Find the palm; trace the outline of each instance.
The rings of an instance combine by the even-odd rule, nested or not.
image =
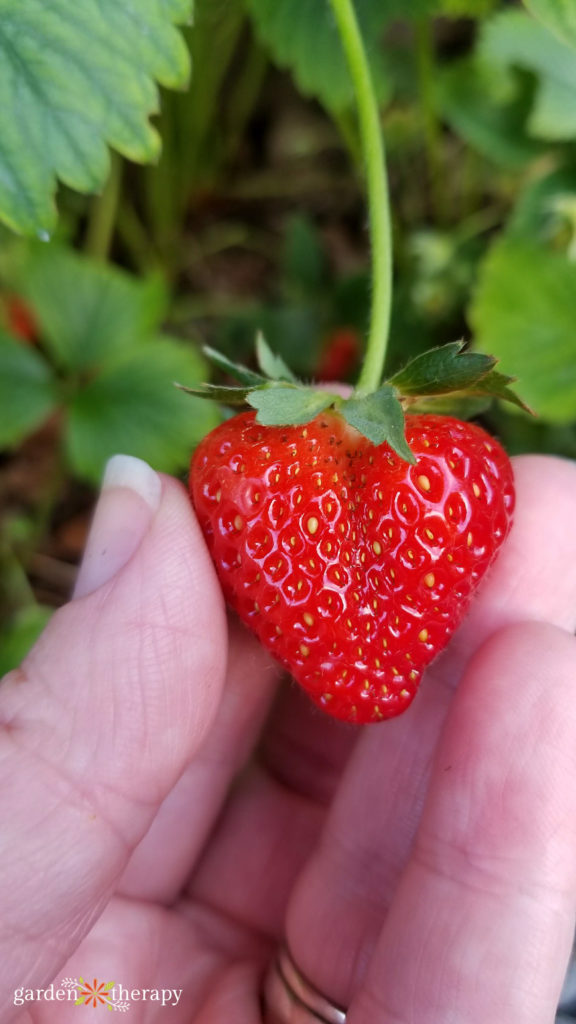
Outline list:
[[[259,989],[264,968],[285,933],[303,971],[336,1001],[350,1005],[350,1023],[476,1020],[470,1008],[469,973],[458,951],[469,947],[488,982],[477,1020],[505,1021],[530,997],[516,984],[523,971],[535,970],[525,932],[538,934],[541,954],[550,956],[538,992],[519,1021],[543,1021],[558,992],[572,919],[560,923],[549,875],[568,859],[559,823],[576,819],[575,802],[548,754],[542,754],[553,776],[544,780],[536,752],[560,744],[562,730],[576,730],[576,701],[560,703],[575,662],[570,638],[542,622],[574,630],[576,581],[560,569],[576,552],[565,552],[576,505],[576,479],[572,467],[554,460],[522,459],[517,466],[519,505],[515,529],[459,634],[430,671],[412,710],[393,722],[360,731],[334,722],[317,713],[298,692],[283,685],[277,697],[277,672],[253,640],[232,625],[227,682],[219,705],[216,683],[204,700],[219,706],[213,724],[201,729],[190,696],[190,664],[155,683],[157,696],[170,686],[168,708],[149,700],[139,721],[132,699],[129,717],[116,684],[109,700],[117,702],[114,716],[104,714],[89,799],[102,813],[103,824],[93,865],[95,894],[107,880],[115,896],[65,967],[62,959],[77,944],[69,929],[72,911],[41,956],[47,976],[87,974],[119,980],[125,988],[184,990],[171,1019],[204,1024],[252,1024],[260,1020]],[[200,621],[195,655],[204,671],[218,675],[207,651],[218,648],[219,597],[202,594],[207,649]],[[538,704],[538,685],[527,677],[549,648],[560,711]],[[71,1007],[34,1004],[33,1021],[76,1021]],[[177,748],[196,752],[175,786]],[[140,1021],[164,1020],[159,1004],[142,1003]],[[513,895],[542,885],[542,899],[515,903]],[[477,649],[482,648],[456,701],[453,690]],[[157,732],[180,724],[184,734],[156,744]],[[125,852],[148,830],[117,880]],[[181,645],[178,622],[168,618],[170,639]],[[146,628],[151,612],[143,598],[138,621]],[[166,638],[155,634],[153,649],[161,651]],[[484,642],[502,626],[523,623]],[[121,754],[114,722],[122,724]],[[85,914],[98,912],[96,894]]]

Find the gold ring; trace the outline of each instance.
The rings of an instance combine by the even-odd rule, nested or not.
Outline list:
[[[287,947],[282,945],[266,976],[263,992],[265,1024],[345,1024],[347,1015],[344,1009],[333,1003],[308,981],[296,965]]]

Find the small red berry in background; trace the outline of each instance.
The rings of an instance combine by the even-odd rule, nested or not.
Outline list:
[[[336,381],[346,381],[357,368],[360,358],[362,347],[360,335],[353,327],[340,327],[331,332],[326,338],[321,352],[316,375],[319,380]]]
[[[7,331],[12,335],[26,341],[32,342],[36,340],[39,334],[38,327],[36,320],[32,311],[27,303],[17,295],[10,295],[4,301],[4,317]]]

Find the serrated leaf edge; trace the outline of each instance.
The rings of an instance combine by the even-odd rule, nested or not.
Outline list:
[[[379,424],[374,420],[374,430],[369,430],[370,417],[355,416],[355,410],[361,402],[371,396],[353,393],[348,399],[324,389],[307,384],[295,378],[282,359],[270,349],[262,334],[258,333],[256,341],[258,361],[262,374],[236,363],[208,346],[203,346],[203,354],[219,369],[241,381],[241,386],[231,386],[206,383],[191,387],[175,382],[175,386],[192,396],[217,401],[227,405],[248,405],[257,411],[257,421],[265,426],[297,426],[309,422],[322,412],[332,408],[374,445],[386,443],[400,458],[412,464],[416,461],[406,440],[404,432],[391,420],[387,429],[385,420]],[[434,399],[459,398],[481,396],[508,401],[532,415],[532,409],[508,386],[517,380],[494,370],[498,360],[490,356],[467,350],[465,341],[460,340],[430,349],[411,360],[400,370],[381,384],[379,390],[396,399],[402,414],[422,401],[432,404]],[[449,362],[451,351],[455,360],[482,356],[486,361],[481,372],[471,374],[465,387],[447,387],[438,391],[440,376],[433,390],[403,390],[402,378],[410,367],[421,362],[434,353],[443,352]],[[260,392],[275,390],[316,393],[323,398],[319,406],[312,403],[310,414],[296,406],[293,414],[288,410],[278,418],[262,413],[257,401],[251,401],[251,397]],[[278,375],[272,378],[265,371],[273,369]]]

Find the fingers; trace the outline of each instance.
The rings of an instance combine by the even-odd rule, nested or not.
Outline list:
[[[449,691],[439,694],[425,688],[411,708],[396,720],[363,729],[327,819],[318,844],[296,884],[288,907],[286,929],[288,943],[300,968],[321,991],[327,993],[337,1004],[347,1006],[367,968],[420,818],[432,756],[445,715]]]
[[[286,907],[295,878],[313,849],[324,821],[327,806],[340,779],[343,767],[357,738],[357,730],[330,719],[318,711],[296,686],[284,685],[264,734],[257,760],[232,792],[213,837],[190,883],[189,898],[232,917],[254,931],[279,939],[282,934]]]
[[[434,762],[427,802],[415,845],[388,915],[365,982],[349,1013],[350,1024],[365,1024],[369,1021],[444,1024],[449,1020],[497,1024],[536,1024],[553,1019],[572,942],[576,891],[576,867],[573,854],[576,837],[576,703],[573,692],[576,675],[576,641],[570,635],[544,624],[524,624],[504,629],[489,640],[474,659],[458,693]]]
[[[257,914],[253,924],[265,931],[275,932],[282,918],[290,882],[311,844],[294,843],[294,857],[286,857],[288,848],[285,844],[282,865],[284,883],[280,885],[280,869],[268,874],[276,899],[266,900],[260,884],[257,888],[263,899],[256,900],[247,885],[239,849],[247,843],[246,857],[253,865],[265,847],[261,840],[264,833],[284,837],[287,825],[280,807],[292,816],[296,806],[303,807],[302,816],[307,819],[311,803],[325,807],[339,782],[343,765],[357,737],[357,730],[321,715],[297,686],[284,684],[262,737],[258,759],[265,772],[248,775],[235,789],[200,872],[204,900],[213,881],[218,903],[228,906],[231,901],[239,901],[235,911],[242,918],[242,902],[249,901],[248,911]],[[118,891],[133,897],[172,903],[192,870],[227,796],[231,781],[252,753],[278,685],[278,669],[253,637],[233,619],[230,626],[230,653],[226,687],[211,734],[161,807],[147,835],[137,847],[120,882]],[[254,785],[257,789],[255,804],[262,821],[255,833],[241,826],[248,804],[252,805]],[[270,798],[275,811],[268,816]]]
[[[278,683],[278,669],[254,638],[235,620],[230,623],[229,663],[226,684],[214,723],[208,737],[160,807],[147,834],[135,850],[116,890],[133,898],[173,903],[188,878],[226,798],[231,781],[249,756],[260,732]]]
[[[137,460],[113,463],[97,510],[75,601],[60,609],[22,667],[6,677],[0,689],[0,814],[3,856],[0,866],[0,976],[5,994],[33,974],[35,982],[51,975],[100,911],[131,852],[150,825],[158,807],[204,739],[217,710],[224,678],[226,649],[224,612],[219,589],[184,490],[172,480],[162,480]]]
[[[432,760],[454,689],[473,650],[495,629],[498,621],[545,618],[560,626],[573,625],[576,606],[575,575],[564,568],[576,559],[576,535],[570,526],[576,506],[576,468],[560,460],[526,457],[515,461],[518,503],[514,529],[488,579],[484,583],[466,621],[444,655],[433,664],[411,709],[397,720],[364,730],[348,768],[318,847],[297,884],[288,912],[288,937],[299,965],[317,986],[344,1005],[348,1003],[367,966],[400,875],[411,850],[426,793]],[[536,513],[529,511],[535,502]]]
[[[260,753],[261,763],[272,778],[289,790],[323,806],[327,806],[340,782],[342,771],[358,739],[358,729],[331,718],[319,711],[300,687],[293,683],[282,688],[262,741]]]
[[[576,560],[576,532],[574,525],[576,510],[576,465],[571,461],[544,456],[523,456],[513,460],[517,498],[513,528],[495,564],[482,584],[469,612],[447,650],[435,664],[433,672],[450,675],[454,686],[469,657],[493,631],[508,623],[530,620],[551,622],[572,632],[576,627],[576,574],[569,569]]]
[[[61,988],[61,978],[97,978],[101,984],[114,978],[114,1010],[126,1010],[125,1020],[148,1024],[219,1024],[255,1024],[260,1021],[259,992],[261,974],[270,952],[268,943],[240,928],[235,922],[213,917],[201,908],[192,921],[168,908],[114,896],[88,935],[54,979],[54,989]],[[33,1005],[34,1024],[76,1024],[84,1018],[99,1020],[90,1003],[88,1015],[66,1000],[61,1002],[35,1001]],[[18,1024],[23,1024],[23,1017],[18,1015]]]
[[[529,619],[551,622],[571,632],[576,628],[576,575],[571,571],[576,555],[576,532],[573,527],[576,510],[576,464],[569,460],[544,456],[524,456],[513,460],[518,498],[513,529],[508,542],[487,581],[482,600],[485,616],[487,607],[491,609],[491,618],[483,620],[485,633],[506,623]]]

